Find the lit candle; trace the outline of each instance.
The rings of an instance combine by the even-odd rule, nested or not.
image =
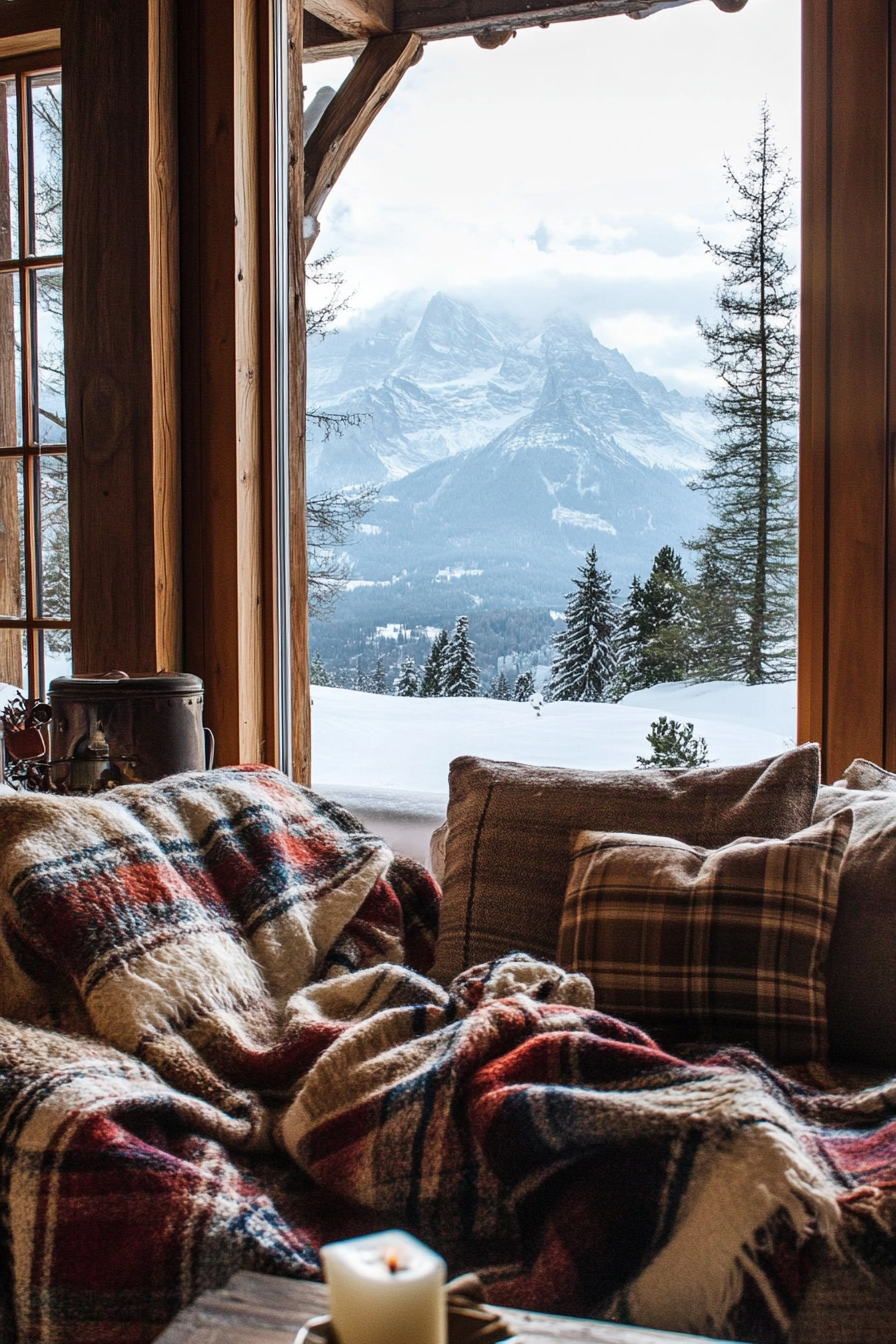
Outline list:
[[[341,1344],[446,1344],[447,1326],[445,1292],[446,1266],[444,1260],[419,1241],[399,1230],[329,1244],[320,1249],[329,1295],[332,1323]]]

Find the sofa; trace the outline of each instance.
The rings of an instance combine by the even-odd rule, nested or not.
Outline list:
[[[577,957],[575,938],[561,930],[576,869],[569,856],[584,835],[613,843],[615,871],[603,856],[603,877],[611,884],[596,896],[617,918],[620,887],[612,872],[631,869],[631,849],[619,857],[619,843],[634,832],[641,853],[645,837],[674,837],[682,846],[715,851],[748,835],[780,841],[846,819],[846,842],[835,873],[828,873],[829,923],[814,971],[822,986],[825,1030],[809,1052],[799,1039],[772,1062],[791,1076],[825,1091],[875,1087],[896,1075],[896,776],[865,760],[856,760],[834,786],[818,785],[816,748],[808,745],[769,761],[738,767],[682,771],[582,772],[463,757],[451,763],[448,819],[432,836],[432,868],[443,887],[443,908],[434,974],[443,984],[469,965],[518,949],[542,958],[556,957],[567,970],[588,969],[587,958]],[[896,1274],[886,1283],[834,1253],[822,1252],[801,1295],[790,1337],[795,1344],[883,1344],[896,1338]],[[687,1049],[698,1039],[757,1046],[757,1036],[738,1020],[726,1036],[717,1015],[708,1034],[692,1016],[658,1013],[655,1003],[636,1005],[641,982],[628,1000],[602,960],[593,979],[597,1005]],[[641,944],[662,957],[660,946],[642,932],[670,893],[664,889],[653,908],[637,894]],[[766,1031],[758,1039],[781,1044],[780,1037]],[[750,932],[738,929],[751,958]],[[626,918],[631,919],[632,895],[625,891]],[[602,934],[612,954],[621,944]],[[646,861],[649,867],[657,856],[653,840]]]
[[[573,772],[462,757],[451,765],[448,819],[432,843],[444,895],[418,866],[400,860],[346,810],[258,766],[126,787],[97,800],[0,797],[0,1338],[149,1341],[181,1305],[241,1267],[314,1278],[320,1241],[384,1226],[406,1226],[440,1248],[454,1272],[481,1271],[493,1301],[762,1343],[873,1344],[893,1337],[896,1298],[896,988],[892,974],[895,779],[862,761],[834,788],[820,790],[818,749],[806,745],[766,762],[693,771]]]

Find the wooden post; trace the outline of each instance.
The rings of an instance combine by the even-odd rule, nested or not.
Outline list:
[[[311,707],[309,669],[307,529],[306,525],[306,347],[304,243],[303,230],[305,187],[304,173],[303,92],[302,64],[304,15],[301,0],[289,0],[290,101],[289,106],[289,314],[290,373],[289,394],[290,450],[290,563],[292,598],[291,621],[292,638],[293,772],[298,783],[311,784]]]
[[[179,7],[182,248],[185,619],[186,666],[205,679],[206,717],[216,736],[218,763],[277,760],[277,743],[272,740],[271,677],[270,562],[270,465],[266,429],[268,379],[269,249],[263,230],[268,211],[266,112],[260,105],[267,54],[259,49],[259,7],[255,0],[181,0]]]
[[[891,145],[893,60],[891,29],[896,12],[895,0],[803,0],[804,100],[803,208],[799,684],[799,737],[822,742],[824,777],[837,778],[854,757],[863,756],[896,769],[896,550],[893,507],[894,369],[891,317],[896,252],[891,197],[895,186]]]
[[[76,672],[99,672],[119,668],[134,673],[180,668],[182,657],[178,370],[177,194],[174,0],[90,0],[65,0],[62,16],[65,117],[64,191],[65,307],[71,526],[73,653]]]

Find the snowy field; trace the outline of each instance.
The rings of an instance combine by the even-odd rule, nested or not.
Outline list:
[[[714,682],[693,686],[671,683],[631,694],[618,704],[555,703],[542,706],[539,717],[531,705],[485,699],[399,698],[332,688],[312,687],[312,773],[315,787],[381,788],[447,794],[448,765],[455,756],[469,754],[529,763],[600,770],[634,768],[637,755],[650,755],[645,735],[659,714],[693,723],[696,735],[706,738],[711,761],[730,765],[771,756],[794,744],[796,731],[796,683],[750,687],[735,683]]]

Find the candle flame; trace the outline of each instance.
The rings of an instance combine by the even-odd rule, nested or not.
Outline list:
[[[399,1251],[394,1247],[386,1250],[384,1257],[387,1268],[391,1274],[396,1274],[402,1267],[401,1260]]]

